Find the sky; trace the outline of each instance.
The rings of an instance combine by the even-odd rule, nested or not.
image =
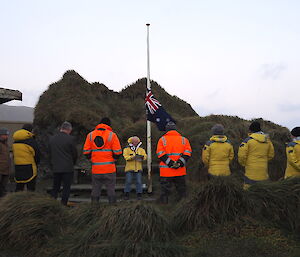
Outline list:
[[[108,1],[94,0],[79,1],[75,0],[0,0],[0,87],[20,90],[23,94],[23,102],[12,101],[9,105],[22,105],[34,107],[41,93],[45,91],[51,83],[58,81],[67,70],[73,69],[90,82],[101,82],[111,89],[119,91],[126,86],[147,75],[146,34],[146,23],[150,23],[150,76],[172,95],[176,95],[191,104],[199,115],[221,114],[238,116],[245,119],[262,118],[290,128],[300,125],[300,103],[298,94],[300,79],[300,14],[300,0],[187,0],[183,1],[175,0],[112,0]]]

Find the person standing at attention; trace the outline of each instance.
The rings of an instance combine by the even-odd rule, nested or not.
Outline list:
[[[288,143],[286,149],[287,161],[287,165],[285,173],[285,178],[294,177],[300,177],[300,127],[296,127],[291,130],[292,142]]]
[[[238,160],[241,165],[245,167],[244,184],[244,188],[246,189],[253,184],[258,183],[256,182],[264,181],[269,179],[268,170],[268,161],[274,158],[274,148],[272,143],[270,140],[268,135],[261,131],[261,127],[259,122],[253,121],[249,127],[249,136],[241,144],[238,151]]]
[[[208,142],[205,145],[202,151],[202,160],[205,166],[208,167],[208,171],[209,177],[220,176],[229,176],[231,173],[229,164],[230,164],[234,157],[234,152],[233,147],[227,138],[224,134],[224,128],[222,124],[217,124],[212,127],[212,136]]]
[[[37,170],[37,165],[40,160],[40,152],[36,141],[32,132],[33,128],[32,124],[24,124],[22,128],[14,133],[13,136],[14,141],[12,146],[14,159],[15,171],[16,192],[19,191],[23,191],[26,185],[28,191],[35,191],[36,184]]]
[[[142,162],[148,158],[144,149],[140,147],[142,143],[138,137],[137,136],[133,136],[128,139],[128,143],[129,145],[123,151],[123,155],[126,161],[125,171],[126,175],[126,179],[124,191],[124,195],[125,195],[124,199],[127,200],[129,199],[129,195],[131,190],[131,187],[132,177],[135,177],[136,185],[136,189],[137,199],[141,201],[142,195],[142,173],[143,169],[142,166]]]
[[[87,158],[91,160],[92,166],[92,188],[91,199],[92,203],[98,203],[101,195],[101,190],[103,185],[107,186],[106,187],[108,198],[109,203],[115,203],[116,201],[115,191],[116,177],[116,169],[115,160],[119,158],[122,154],[121,146],[119,140],[117,136],[112,130],[111,126],[111,122],[109,118],[105,117],[100,122],[93,131],[88,134],[84,146],[83,153]]]
[[[70,193],[70,190],[74,172],[74,165],[77,159],[77,152],[74,140],[74,138],[70,135],[72,131],[72,124],[66,121],[61,125],[59,133],[50,138],[49,147],[49,151],[51,167],[53,172],[53,184],[52,195],[56,200],[62,183],[63,187],[61,201],[62,205],[67,205]]]

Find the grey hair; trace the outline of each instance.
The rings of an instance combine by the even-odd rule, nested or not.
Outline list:
[[[70,122],[66,121],[65,120],[62,124],[60,129],[63,130],[72,130],[72,124]]]

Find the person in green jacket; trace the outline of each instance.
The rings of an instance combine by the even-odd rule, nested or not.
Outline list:
[[[224,134],[224,128],[222,124],[217,124],[212,127],[212,136],[209,141],[207,141],[202,151],[202,160],[204,164],[208,169],[209,176],[229,176],[231,173],[229,165],[232,160],[233,160],[234,156],[234,151],[232,145]]]
[[[249,127],[249,136],[241,144],[238,151],[238,160],[241,165],[245,167],[244,184],[244,188],[247,189],[251,185],[256,183],[260,181],[264,181],[269,179],[268,170],[268,161],[274,158],[274,148],[272,143],[268,135],[261,131],[260,122],[254,121]]]
[[[300,127],[296,127],[291,130],[292,142],[288,143],[286,149],[287,161],[287,165],[285,173],[285,178],[294,177],[300,177]]]
[[[137,199],[141,200],[142,196],[142,162],[147,159],[147,156],[145,151],[141,146],[142,142],[140,140],[137,136],[133,136],[128,139],[128,147],[126,147],[123,151],[123,155],[126,161],[125,171],[126,175],[126,179],[125,183],[124,194],[125,195],[124,199],[127,200],[129,199],[129,194],[131,190],[132,177],[135,177],[136,183],[136,187]]]

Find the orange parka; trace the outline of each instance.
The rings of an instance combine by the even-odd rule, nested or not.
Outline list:
[[[119,140],[116,134],[112,130],[110,126],[100,123],[102,124],[97,125],[94,131],[91,132],[87,135],[86,140],[84,145],[83,154],[90,155],[92,164],[92,174],[103,174],[112,173],[116,172],[115,159],[116,156],[120,156],[122,153],[122,151]]]
[[[169,131],[159,139],[157,147],[157,151],[156,152],[159,159],[166,154],[171,160],[176,161],[180,159],[184,155],[191,157],[192,150],[188,139],[184,137],[179,133],[175,130]],[[160,177],[173,177],[186,175],[186,167],[181,167],[177,169],[171,168],[165,163],[162,160],[159,165],[160,169]]]

